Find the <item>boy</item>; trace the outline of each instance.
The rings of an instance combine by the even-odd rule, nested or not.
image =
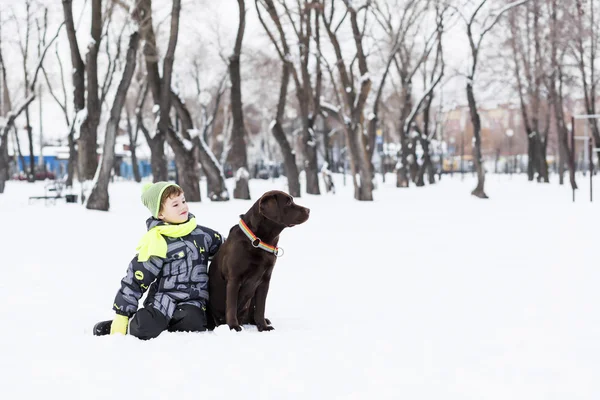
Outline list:
[[[215,255],[223,242],[221,235],[217,232],[208,228],[196,225],[195,217],[189,213],[183,190],[177,184],[165,182],[159,182],[152,184],[145,184],[142,190],[142,201],[153,216],[146,221],[148,231],[141,239],[137,248],[138,254],[131,262],[112,306],[117,316],[111,321],[98,322],[94,327],[94,335],[103,335],[119,333],[126,334],[130,317],[129,334],[144,340],[155,338],[164,330],[175,331],[206,331],[207,320],[205,311],[208,298],[208,279],[207,268],[209,259]],[[142,309],[138,310],[138,302],[148,288],[149,293]]]

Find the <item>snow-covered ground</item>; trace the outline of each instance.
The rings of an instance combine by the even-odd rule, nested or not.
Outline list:
[[[523,177],[488,176],[487,190],[492,199],[483,202],[468,195],[474,184],[472,177],[445,179],[438,185],[406,190],[396,189],[392,177],[379,187],[371,204],[352,200],[350,180],[345,188],[336,174],[338,195],[303,196],[296,201],[312,209],[308,223],[283,232],[280,244],[287,252],[277,262],[267,303],[267,315],[277,330],[263,334],[250,327],[236,334],[223,327],[208,333],[166,333],[146,343],[129,336],[92,337],[91,329],[96,321],[112,318],[111,304],[144,226],[148,211],[139,202],[140,185],[126,181],[111,184],[111,212],[93,212],[74,204],[28,204],[27,196],[43,193],[43,184],[9,182],[0,202],[2,261],[0,285],[0,390],[4,399],[436,399],[567,400],[600,398],[600,312],[599,269],[600,184],[597,180],[598,202],[590,204],[584,187],[573,205],[568,187],[527,183]],[[226,203],[194,202],[189,207],[201,223],[225,233],[254,202],[234,200]],[[252,181],[250,189],[255,200],[265,190],[285,187],[285,181]]]

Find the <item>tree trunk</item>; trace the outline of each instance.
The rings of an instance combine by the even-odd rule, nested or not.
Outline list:
[[[147,81],[155,104],[161,104],[161,78],[159,73],[158,62],[160,58],[157,48],[155,35],[153,30],[152,9],[152,0],[139,0],[138,4],[141,38],[144,44],[142,51],[146,65]],[[137,121],[147,141],[151,151],[151,166],[153,177],[153,182],[164,181],[168,181],[168,171],[167,160],[164,152],[166,136],[157,129],[152,137],[142,123],[141,109],[137,114]]]
[[[77,152],[76,143],[74,136],[74,125],[75,119],[73,119],[71,126],[69,130],[68,138],[69,156],[67,167],[67,178],[65,184],[68,187],[72,187],[75,176],[77,165],[78,156]]]
[[[373,192],[371,176],[370,173],[371,169],[368,164],[366,151],[362,136],[363,136],[361,126],[352,123],[345,126],[347,138],[348,148],[351,155],[351,167],[354,186],[354,199],[361,201],[373,201],[372,190]]]
[[[136,105],[136,122],[135,131],[131,122],[134,117],[130,114],[130,110],[126,107],[127,119],[127,128],[130,146],[131,160],[134,179],[137,183],[141,182],[141,176],[137,156],[137,147],[139,131],[141,130],[140,124],[142,123],[142,111],[148,94],[149,86],[147,82],[145,82],[140,89],[135,105]],[[135,18],[137,18],[136,14]],[[140,39],[141,41],[141,34]]]
[[[26,163],[26,161],[23,155],[17,129],[13,126],[13,133],[15,141],[17,154],[18,159],[25,173],[27,172]],[[7,162],[10,160],[8,154],[8,149],[6,146],[6,156],[8,161]],[[9,172],[7,169],[6,173],[7,173],[6,177],[8,177],[5,179],[10,179]]]
[[[94,210],[108,211],[110,207],[108,188],[112,169],[114,165],[116,137],[121,113],[136,66],[136,56],[139,43],[139,33],[136,31],[130,35],[125,67],[113,103],[110,114],[110,118],[107,125],[101,164],[98,177],[87,202],[86,208]]]
[[[230,197],[226,184],[224,173],[222,167],[209,147],[201,136],[198,136],[195,140],[195,145],[198,150],[199,160],[207,179],[207,192],[208,198],[212,201],[228,201]]]
[[[65,23],[69,43],[72,66],[73,98],[75,115],[85,108],[85,66],[81,57],[78,45],[72,11],[72,0],[62,0]],[[73,126],[70,130],[68,139],[69,143],[69,159],[67,180],[66,185],[72,187],[79,156],[76,146],[76,140]]]
[[[291,147],[286,137],[282,127],[279,121],[275,121],[271,129],[273,135],[280,146],[283,154],[285,171],[288,182],[288,186],[289,194],[296,198],[301,196],[298,168],[297,168],[295,155],[292,151]]]
[[[529,181],[533,181],[535,176],[536,169],[536,165],[538,165],[536,144],[536,136],[532,136],[531,131],[526,131],[528,144],[528,165],[527,172]]]
[[[538,149],[539,153],[538,158],[539,164],[539,169],[538,182],[549,183],[549,171],[547,159],[547,137],[540,137],[538,141]]]
[[[410,140],[410,145],[409,164],[409,168],[410,180],[415,184],[417,179],[419,169],[416,151],[417,139],[413,137]]]
[[[153,176],[153,182],[166,181],[168,180],[168,171],[167,162],[165,154],[165,143],[160,137],[157,141],[155,137],[152,141],[148,143],[151,151],[151,168]]]
[[[558,159],[559,157],[558,165],[559,185],[564,185],[564,180],[565,166],[566,158],[565,149],[564,149],[559,135],[559,150]]]
[[[404,131],[402,123],[400,130],[400,144],[401,148],[399,152],[399,162],[396,166],[396,187],[401,188],[409,188],[408,169],[409,149],[408,144],[407,133]]]
[[[194,167],[186,172],[188,183],[196,182],[195,184],[198,188],[192,188],[193,192],[197,192],[200,197],[199,186],[199,178],[197,168],[196,153],[198,156],[198,161],[201,165],[207,178],[207,196],[213,201],[229,201],[229,196],[222,168],[216,159],[214,155],[204,140],[201,133],[197,137],[191,138],[189,132],[194,128],[192,118],[186,105],[173,91],[171,94],[173,105],[181,121],[182,129],[182,136],[186,139],[191,141],[194,145],[191,150],[179,147],[176,156],[179,158],[187,158],[184,163],[188,169],[190,165]],[[192,201],[200,201],[199,196],[197,200],[189,200]],[[196,177],[191,177],[193,173]]]
[[[308,110],[304,110],[302,118],[303,136],[302,145],[303,143],[304,163],[304,168],[306,180],[306,189],[308,194],[320,195],[320,192],[318,176],[317,153],[316,149],[317,143],[317,139],[313,127],[315,118],[308,118]]]
[[[425,174],[427,174],[429,184],[435,183],[435,174],[432,161],[431,162],[430,147],[430,142],[426,138],[421,140],[421,145],[423,149],[423,162],[419,169],[416,181],[416,186],[425,186]]]
[[[182,100],[175,94],[171,91],[171,103],[175,108],[177,115],[177,121],[181,121],[181,135],[176,131],[170,128],[167,134],[167,141],[175,154],[175,161],[178,173],[177,175],[178,183],[182,188],[186,194],[186,201],[197,202],[201,201],[201,197],[199,185],[199,173],[192,139],[189,132],[193,129],[193,122],[190,114]]]
[[[10,160],[8,152],[8,137],[0,142],[0,194],[4,192],[5,182],[10,179],[9,168]]]
[[[134,177],[135,182],[139,183],[141,180],[137,156],[137,128],[135,134],[133,131],[133,127],[131,121],[132,115],[131,117],[130,112],[126,106],[127,129],[129,141],[129,149],[131,156],[132,170]]]
[[[575,179],[575,175],[574,160],[570,151],[569,152],[568,135],[568,131],[565,125],[562,102],[562,97],[554,90],[554,94],[550,93],[553,99],[555,116],[555,123],[556,123],[562,159],[561,166],[564,172],[564,163],[566,162],[569,172],[569,178],[572,189],[577,189],[577,185]]]
[[[198,202],[201,201],[201,195],[199,185],[199,180],[196,167],[196,162],[192,146],[187,148],[185,143],[180,139],[175,131],[171,130],[167,136],[167,141],[169,145],[173,150],[175,154],[175,161],[178,173],[178,185],[184,190],[186,197],[186,201]]]
[[[400,138],[400,147],[399,162],[396,166],[396,187],[403,188],[409,188],[408,169],[408,163],[410,150],[409,147],[409,133],[410,125],[407,129],[406,121],[412,107],[412,99],[411,97],[412,85],[410,81],[406,81],[406,79],[402,79],[402,93],[401,98],[403,102],[401,107],[399,124],[400,130],[399,134]]]
[[[351,165],[353,176],[354,196],[357,201],[373,201],[373,184],[371,176],[372,167],[367,155],[365,141],[363,137],[364,116],[363,114],[367,99],[372,85],[367,64],[367,58],[362,43],[362,35],[358,23],[357,10],[350,2],[346,2],[346,9],[350,16],[351,25],[361,79],[357,87],[359,92],[355,91],[354,78],[350,67],[350,72],[346,67],[340,44],[336,33],[337,29],[332,28],[332,21],[328,20],[325,12],[320,13],[336,55],[336,64],[344,90],[343,95],[345,106],[348,111],[350,122],[345,124],[345,129],[348,149],[351,156]]]
[[[284,163],[285,171],[288,182],[288,186],[289,194],[295,197],[301,197],[301,189],[299,179],[299,175],[295,155],[289,142],[286,136],[280,121],[283,117],[287,98],[287,91],[290,79],[291,67],[288,63],[284,61],[283,65],[280,90],[275,120],[272,124],[271,131],[275,139],[279,145],[284,159]]]
[[[476,102],[473,91],[472,77],[470,76],[466,87],[467,95],[474,135],[473,156],[473,161],[477,174],[478,182],[476,187],[471,194],[480,198],[488,198],[484,190],[485,180],[485,170],[483,164],[481,149],[481,124]]]
[[[234,193],[234,198],[239,199],[250,199],[250,195],[248,183],[248,169],[245,137],[245,130],[241,89],[241,79],[240,64],[241,50],[245,27],[245,0],[238,0],[239,16],[240,18],[234,51],[229,60],[229,69],[231,85],[231,103],[233,119],[233,129],[231,137],[231,149],[229,153],[229,159],[236,178]]]
[[[27,182],[35,182],[35,163],[34,156],[33,139],[32,128],[30,125],[29,114],[28,109],[25,110],[26,122],[26,129],[28,138],[29,148],[29,164],[27,176]],[[24,167],[25,170],[25,166]]]
[[[171,19],[170,32],[167,51],[166,51],[163,63],[163,70],[162,79],[158,78],[160,83],[159,112],[159,117],[157,127],[156,137],[168,138],[170,129],[171,93],[171,88],[172,74],[176,47],[178,39],[179,23],[181,4],[181,0],[173,0],[171,12]],[[194,193],[193,187],[188,188],[182,187],[183,190],[190,189],[190,201],[196,201],[191,199]],[[176,158],[175,163],[183,161]],[[190,182],[184,178],[184,182]],[[185,194],[187,199],[188,193]]]
[[[89,180],[93,179],[98,166],[97,143],[97,129],[99,124],[101,112],[101,106],[98,94],[98,66],[97,61],[99,48],[102,36],[102,0],[92,0],[92,8],[91,39],[94,41],[88,45],[88,51],[86,55],[86,65],[87,85],[86,89],[87,95],[87,115],[80,128],[80,134],[78,140],[79,180]]]

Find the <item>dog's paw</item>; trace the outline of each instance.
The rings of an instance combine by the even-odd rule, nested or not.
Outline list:
[[[271,331],[275,328],[269,325],[264,325],[266,326],[257,326],[258,331],[260,332],[267,331]],[[271,322],[266,322],[269,323]]]
[[[238,332],[242,331],[242,327],[239,325],[230,325],[230,330],[236,330],[234,331]]]

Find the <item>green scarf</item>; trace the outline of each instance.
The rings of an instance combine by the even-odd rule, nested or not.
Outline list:
[[[195,218],[192,218],[184,224],[170,225],[158,225],[147,231],[140,240],[136,249],[138,252],[138,261],[141,262],[147,261],[152,256],[157,256],[162,258],[166,257],[168,247],[166,241],[163,236],[174,237],[182,237],[187,235],[190,233],[197,227]]]

